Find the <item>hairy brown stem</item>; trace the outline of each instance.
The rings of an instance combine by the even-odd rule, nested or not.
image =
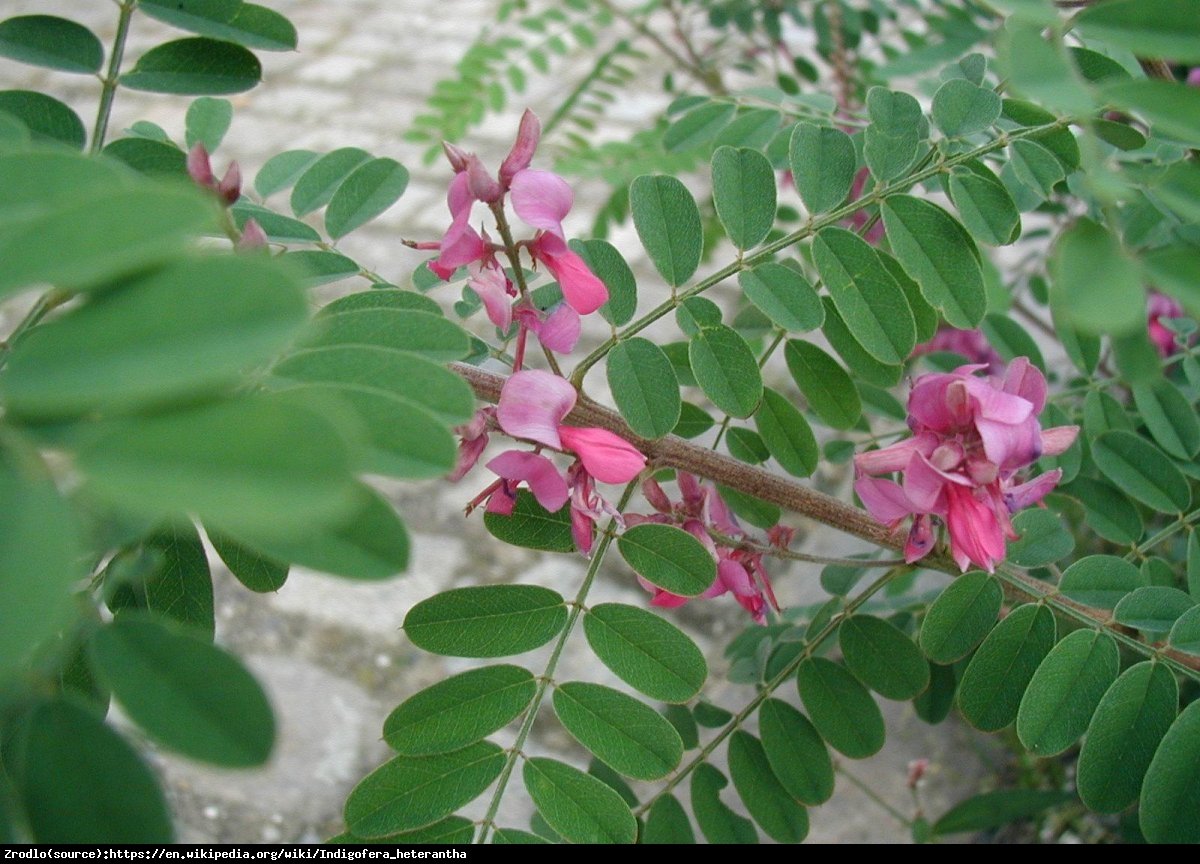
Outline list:
[[[582,395],[565,420],[572,424],[603,428],[627,440],[645,454],[653,466],[687,471],[809,518],[877,546],[902,550],[905,536],[890,531],[863,510],[849,505],[835,498],[672,435],[653,440],[636,435],[619,415]],[[1100,627],[1131,648],[1155,654],[1176,669],[1200,679],[1200,658],[1140,642],[1132,631],[1114,622],[1110,612],[1085,606],[1058,593],[1057,587],[1039,580],[1010,565],[1001,564],[999,570],[1009,598],[1044,603],[1060,613],[1091,626]],[[466,364],[452,363],[449,368],[470,384],[479,400],[497,403],[506,378]],[[960,569],[944,550],[937,550],[921,559],[920,567],[958,575]]]

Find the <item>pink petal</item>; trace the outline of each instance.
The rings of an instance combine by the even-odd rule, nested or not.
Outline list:
[[[913,385],[907,405],[912,428],[926,428],[935,432],[945,433],[960,429],[970,423],[971,409],[963,380],[965,376],[954,373],[937,373],[920,376]]]
[[[467,179],[468,189],[473,198],[482,202],[490,204],[500,200],[504,192],[497,180],[492,177],[477,156],[472,154],[467,157],[465,175]]]
[[[1063,426],[1042,430],[1041,435],[1042,456],[1056,456],[1061,454],[1071,447],[1077,438],[1079,431],[1079,426]]]
[[[268,245],[268,238],[258,222],[252,216],[243,224],[241,235],[236,244],[236,248],[240,250],[250,250],[263,248]]]
[[[525,370],[511,376],[502,389],[497,411],[498,424],[509,435],[534,441],[558,449],[564,449],[559,434],[559,427],[562,420],[574,406],[577,396],[575,389],[563,378],[541,370]]]
[[[573,193],[568,183],[558,175],[544,170],[525,169],[514,174],[510,187],[513,207],[519,217],[531,227],[548,231],[558,236],[563,237],[561,223],[572,207]]]
[[[224,202],[229,205],[234,204],[241,197],[242,177],[238,162],[234,161],[229,164],[225,174],[217,186],[218,193]]]
[[[209,155],[203,143],[198,141],[188,153],[186,161],[187,172],[194,182],[203,187],[215,187],[215,179],[212,169]]]
[[[1039,503],[1047,494],[1053,490],[1061,478],[1062,474],[1062,469],[1055,469],[1040,475],[1030,481],[1005,490],[1004,499],[1009,512],[1014,513],[1026,507]]]
[[[460,173],[466,170],[467,160],[470,154],[465,151],[461,148],[447,141],[443,141],[442,144],[443,151],[447,159],[456,173]]]
[[[499,172],[500,183],[505,188],[509,188],[515,175],[529,167],[539,142],[541,131],[540,121],[532,111],[526,109],[520,121],[517,134],[512,148],[502,163]]]
[[[548,458],[531,452],[511,450],[502,453],[487,463],[487,467],[495,473],[514,484],[525,482],[537,500],[543,507],[552,512],[561,509],[567,501],[570,494],[565,480],[554,465]]]
[[[676,475],[676,481],[681,493],[684,505],[691,512],[698,513],[704,502],[706,497],[702,487],[695,476],[687,472],[679,471]]]
[[[1025,422],[1014,424],[978,418],[975,424],[981,438],[987,458],[1002,470],[1015,470],[1030,464],[1038,459],[1042,453],[1042,439],[1039,425],[1035,417],[1029,416]]]
[[[462,231],[452,229],[444,236],[439,257],[428,266],[433,269],[444,279],[448,279],[458,267],[466,265],[484,258],[488,250],[483,240],[471,227],[464,224]],[[453,235],[454,239],[449,242],[445,239]]]
[[[1027,357],[1016,357],[1008,366],[1003,377],[1003,388],[1005,392],[1014,394],[1030,402],[1033,406],[1032,410],[1035,415],[1040,414],[1045,404],[1047,389],[1045,378],[1039,369],[1031,363]]]
[[[455,469],[447,477],[448,482],[459,482],[475,465],[488,444],[488,436],[484,434],[473,438],[463,438],[459,446]]]
[[[947,485],[948,501],[946,517],[947,528],[950,536],[952,553],[960,567],[965,570],[967,560],[992,573],[997,562],[1003,559],[1006,549],[1004,533],[993,511],[985,504],[976,499],[970,490],[960,486]]]
[[[938,440],[935,435],[926,432],[898,442],[887,447],[858,454],[854,458],[856,472],[874,475],[901,471],[907,466],[914,452],[920,452],[928,456],[937,448]]]
[[[672,503],[660,485],[652,477],[643,482],[642,489],[643,495],[651,506],[661,513],[668,514],[673,511]]]
[[[588,514],[572,508],[571,513],[571,526],[573,540],[578,551],[585,556],[590,555],[593,543],[595,520]]]
[[[588,473],[598,480],[608,483],[625,483],[636,477],[646,464],[646,457],[631,444],[613,433],[603,429],[560,426],[558,431],[563,447],[577,453]]]
[[[515,496],[512,491],[502,484],[489,498],[484,512],[507,516],[511,516],[515,506]]]
[[[903,491],[917,513],[939,513],[944,506],[942,498],[944,487],[949,484],[971,485],[970,481],[964,476],[939,470],[925,457],[919,453],[915,453],[903,476]]]
[[[861,477],[854,482],[854,490],[871,516],[885,525],[893,525],[914,512],[913,505],[908,499],[900,485],[891,480]]]
[[[545,319],[540,321],[534,328],[542,345],[552,351],[562,354],[570,353],[578,342],[581,332],[581,320],[579,314],[566,303],[558,305]]]
[[[536,257],[543,262],[558,282],[567,303],[581,315],[589,314],[595,311],[608,300],[608,289],[600,279],[594,275],[580,256],[570,250],[562,240],[553,234],[542,234],[531,248]]]
[[[929,514],[920,514],[914,518],[912,526],[904,548],[904,557],[906,562],[911,564],[925,556],[933,548],[934,534],[932,519]]]
[[[755,596],[760,594],[748,571],[738,562],[728,557],[719,562],[717,567],[718,577],[727,589],[740,596]]]
[[[976,417],[1009,424],[1020,424],[1036,415],[1035,406],[1032,400],[1008,391],[997,388],[991,381],[972,376],[963,380],[973,402],[973,412]],[[1028,374],[1022,375],[1018,372],[1012,382],[1012,386],[1023,387],[1028,394],[1037,398],[1036,379]],[[1042,379],[1041,399],[1044,404],[1045,389],[1044,379]],[[1040,379],[1040,373],[1034,366],[1028,368]],[[1017,365],[1022,358],[1017,358],[1010,369]]]
[[[501,330],[508,330],[512,321],[512,305],[508,291],[508,284],[506,276],[498,267],[484,267],[479,269],[466,283],[482,301],[490,321]]]
[[[728,505],[714,487],[708,486],[706,490],[705,502],[702,511],[704,517],[713,528],[727,535],[734,536],[740,536],[744,533]]]

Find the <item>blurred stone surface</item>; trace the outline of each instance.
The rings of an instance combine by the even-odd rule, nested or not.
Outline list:
[[[277,595],[253,595],[241,588],[215,559],[219,642],[242,656],[264,684],[278,713],[279,741],[272,761],[261,770],[233,772],[208,768],[151,748],[150,756],[167,784],[181,840],[195,842],[316,842],[341,831],[341,806],[355,782],[388,757],[380,732],[386,714],[406,696],[475,664],[426,654],[407,643],[399,628],[410,606],[449,587],[521,580],[572,594],[585,569],[582,558],[539,554],[491,543],[477,516],[464,521],[461,507],[484,482],[481,470],[457,486],[435,483],[387,487],[413,533],[414,555],[410,572],[388,583],[362,584],[297,570]],[[424,256],[400,246],[399,238],[435,239],[446,228],[446,166],[420,162],[421,147],[401,138],[424,101],[496,10],[488,0],[264,0],[298,25],[301,49],[292,55],[261,52],[265,78],[260,88],[232,97],[235,121],[213,160],[218,171],[237,158],[249,183],[267,158],[286,149],[355,146],[398,159],[413,172],[409,188],[397,206],[338,245],[344,252],[402,286]],[[812,840],[829,842],[893,842],[907,840],[907,831],[872,796],[911,816],[914,807],[905,780],[909,760],[927,756],[932,762],[922,797],[933,816],[975,790],[985,769],[979,754],[992,745],[953,723],[928,728],[906,704],[883,702],[889,738],[881,754],[846,766],[861,785],[839,778],[834,799],[812,812]],[[749,697],[749,688],[723,682],[723,646],[747,623],[740,609],[726,598],[671,612],[706,651],[713,671],[706,699],[735,709]],[[45,89],[71,104],[90,127],[99,87],[96,80],[0,62],[0,88]],[[110,125],[112,137],[138,119],[154,121],[181,140],[186,98],[120,91]],[[5,0],[3,14],[61,14],[90,26],[107,45],[115,29],[116,7],[105,0]],[[610,139],[629,135],[665,104],[657,73],[642,75],[598,133]],[[463,144],[494,166],[504,156],[515,130],[519,107],[485,120]],[[553,75],[532,77],[525,99],[543,117],[555,108],[573,74],[587,72],[587,58],[577,57]],[[586,756],[544,708],[525,752],[586,762]],[[771,566],[785,606],[823,600],[815,566]],[[646,596],[617,558],[607,564],[588,602],[644,603]],[[576,634],[556,676],[619,685]],[[643,310],[663,288],[643,257],[629,225],[614,235],[640,277]],[[126,67],[144,50],[179,33],[139,15],[129,38]],[[580,186],[567,232],[584,230],[606,187],[587,183]],[[501,824],[527,828],[532,809],[517,780],[498,813]],[[809,534],[805,551],[839,555],[858,548],[841,536],[820,528]],[[847,495],[845,466],[828,466],[814,482]],[[584,338],[608,336],[607,324],[590,321]],[[592,374],[588,387],[600,398],[606,393],[602,374]],[[546,649],[517,659],[538,671]],[[512,728],[495,737],[505,746],[512,741]],[[487,795],[468,812],[482,816]],[[742,807],[728,788],[726,803]],[[780,695],[796,702],[794,687]]]

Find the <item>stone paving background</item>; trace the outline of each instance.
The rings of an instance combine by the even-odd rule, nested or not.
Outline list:
[[[481,471],[456,486],[437,483],[388,487],[415,539],[411,571],[389,583],[364,585],[296,569],[280,593],[261,597],[241,589],[215,557],[218,641],[243,657],[267,688],[276,710],[280,734],[272,762],[258,771],[213,770],[146,746],[169,791],[181,840],[197,842],[317,842],[341,831],[341,806],[354,783],[389,756],[379,733],[387,713],[408,695],[474,664],[422,654],[409,645],[398,628],[410,606],[447,587],[521,580],[571,592],[584,572],[583,560],[573,556],[544,556],[491,543],[478,517],[464,521],[461,506],[483,483]],[[447,222],[443,191],[450,175],[444,164],[421,165],[421,147],[400,137],[440,79],[494,15],[496,3],[479,0],[265,0],[297,24],[301,49],[295,54],[262,53],[264,84],[236,97],[233,125],[214,162],[218,171],[236,157],[249,181],[268,157],[285,149],[355,146],[398,159],[413,172],[407,194],[387,214],[342,242],[346,253],[398,284],[405,284],[421,256],[399,245],[398,237],[437,238]],[[848,766],[870,795],[840,776],[834,799],[812,813],[814,842],[894,842],[907,840],[907,831],[870,797],[877,795],[905,812],[912,812],[905,779],[908,760],[926,756],[933,761],[923,794],[932,815],[977,790],[995,755],[994,744],[950,722],[932,730],[915,717],[910,705],[880,700],[888,725],[888,745],[874,758]],[[674,614],[707,652],[713,672],[705,698],[735,708],[748,697],[748,689],[723,682],[722,646],[746,623],[740,609],[727,599],[694,604]],[[0,62],[0,88],[45,89],[73,105],[90,129],[99,88],[96,80]],[[152,120],[181,140],[186,98],[120,91],[110,125],[110,139],[137,119]],[[0,14],[58,13],[87,24],[107,44],[115,30],[116,8],[107,0],[2,0]],[[613,140],[632,133],[665,104],[654,67],[626,94],[598,134]],[[511,143],[520,109],[490,117],[463,144],[494,166]],[[574,71],[584,74],[588,61],[577,57],[530,81],[527,103],[544,116],[554,109]],[[772,565],[776,587],[785,606],[822,600],[815,567]],[[588,600],[644,604],[646,597],[615,555]],[[584,763],[584,753],[551,718],[543,716],[527,749]],[[578,638],[556,677],[616,683]],[[128,41],[126,69],[145,48],[182,34],[139,15]],[[662,288],[628,227],[613,238],[635,267],[644,296]],[[566,230],[584,231],[605,187],[583,184]],[[526,828],[531,810],[522,790],[514,788],[501,811],[500,824]],[[805,550],[837,554],[855,549],[831,531],[811,533]],[[816,478],[828,488],[845,479],[834,470]],[[545,656],[529,655],[519,660],[537,670]],[[603,396],[603,375],[592,375],[588,384]],[[725,800],[740,808],[730,789]]]

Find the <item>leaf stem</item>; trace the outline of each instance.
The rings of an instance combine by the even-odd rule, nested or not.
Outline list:
[[[610,519],[593,554],[583,580],[570,607],[568,619],[556,642],[542,674],[538,679],[537,689],[524,717],[516,738],[509,752],[475,842],[480,845],[486,842],[490,831],[495,827],[494,820],[523,747],[531,731],[542,703],[553,681],[553,676],[566,644],[584,608],[585,600],[606,553],[615,535],[614,520]],[[627,485],[617,505],[618,512],[624,510],[639,484],[640,476]]]
[[[136,4],[136,0],[118,0],[119,12],[117,28],[109,60],[108,70],[102,81],[102,87],[96,120],[93,132],[90,152],[94,154],[99,152],[104,144],[118,81],[132,15]]]

